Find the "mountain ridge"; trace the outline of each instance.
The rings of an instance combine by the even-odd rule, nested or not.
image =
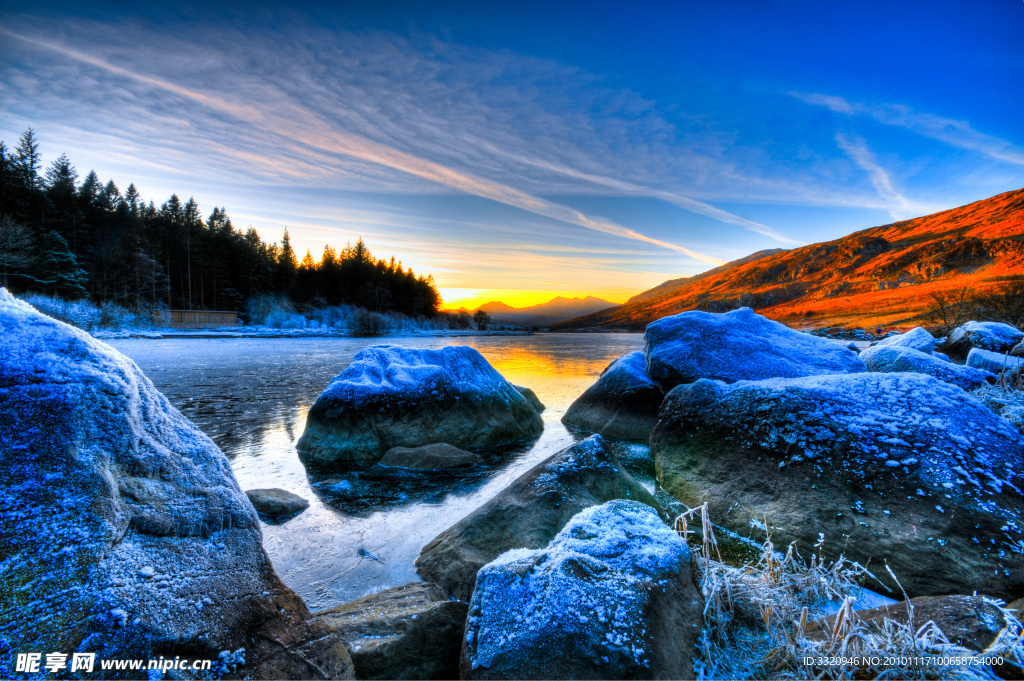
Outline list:
[[[787,250],[761,251],[692,277],[670,280],[639,294],[622,305],[557,324],[558,331],[586,328],[624,328],[638,330],[657,318],[693,309],[718,312],[746,305],[769,317],[801,328],[819,328],[836,325],[866,327],[895,324],[925,315],[933,295],[967,287],[977,294],[989,292],[1009,281],[1024,280],[1024,188],[929,215],[860,230],[844,237]]]

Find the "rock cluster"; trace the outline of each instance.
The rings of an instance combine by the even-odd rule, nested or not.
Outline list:
[[[867,369],[854,348],[794,330],[755,313],[748,307],[723,314],[694,311],[663,318],[648,325],[645,335],[645,351],[626,354],[608,366],[595,384],[571,405],[562,420],[565,424],[611,437],[647,441],[666,390],[707,377],[729,382],[770,378],[863,372]]]
[[[1011,325],[1003,323],[971,321],[953,330],[939,349],[946,354],[962,360],[974,348],[1001,353],[1007,353],[1024,340],[1024,333]]]

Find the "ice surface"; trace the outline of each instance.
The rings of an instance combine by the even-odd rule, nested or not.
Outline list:
[[[1003,353],[990,351],[975,347],[971,349],[967,357],[967,366],[986,371],[999,375],[1005,370],[1008,376],[1019,375],[1024,369],[1024,357],[1013,357]]]

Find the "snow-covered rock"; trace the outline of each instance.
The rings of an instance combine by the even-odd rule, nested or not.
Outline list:
[[[1024,440],[1018,432],[967,392],[932,377],[914,373],[867,373],[726,384],[707,380],[673,389],[666,398],[650,441],[662,487],[691,508],[709,502],[712,521],[747,536],[767,518],[776,547],[796,541],[803,554],[819,553],[834,561],[840,554],[864,564],[879,565],[886,561],[911,596],[983,591],[1003,598],[1024,592],[1024,575],[1019,568],[1019,543],[1024,537],[1024,479]],[[824,548],[816,549],[820,533],[824,533]],[[886,582],[885,570],[874,570],[875,575]]]
[[[457,600],[469,601],[478,569],[505,551],[516,548],[541,548],[551,540],[572,516],[581,510],[613,499],[630,498],[658,508],[652,495],[623,469],[616,456],[608,450],[598,434],[553,455],[522,475],[494,498],[440,534],[424,547],[416,561],[418,572],[424,579],[438,584]]]
[[[342,642],[312,620],[303,602],[278,579],[263,548],[257,514],[236,482],[227,459],[212,441],[168,403],[134,362],[84,332],[43,315],[0,288],[0,478],[0,578],[3,615],[0,619],[0,677],[13,678],[17,652],[88,651],[102,659],[175,657],[217,659],[222,651],[244,665],[235,672],[255,678],[304,678],[325,674],[351,678],[351,664]]]
[[[466,346],[451,346],[436,350],[380,345],[365,348],[357,353],[350,365],[328,385],[309,412],[305,430],[296,447],[306,463],[379,460],[392,446],[413,447],[444,442],[460,448],[483,448],[529,441],[539,436],[543,429],[542,419],[530,401],[500,375],[477,350]]]
[[[372,594],[316,614],[316,618],[322,621],[347,643],[358,679],[457,679],[467,603],[449,600],[437,585],[424,582],[413,582]]]
[[[862,372],[866,370],[856,353],[832,341],[796,331],[755,313],[749,308],[742,308],[723,314],[691,311],[660,319],[648,325],[645,334],[645,347],[648,375],[667,391],[677,385],[708,378],[732,382],[742,380],[757,380],[776,377],[791,377]]]
[[[1013,326],[1004,323],[971,321],[951,331],[945,342],[940,348],[945,353],[956,358],[965,358],[972,348],[977,348],[1002,353],[1008,352],[1017,344],[1024,340],[1024,333]]]
[[[995,352],[978,348],[972,348],[968,354],[966,364],[969,367],[990,372],[998,376],[1004,373],[1008,379],[1012,379],[1024,372],[1024,358],[1011,356],[1001,352]]]
[[[884,347],[888,346],[907,347],[929,354],[931,354],[935,346],[935,338],[925,329],[919,326],[907,332],[887,337],[875,343],[873,347]]]
[[[912,372],[930,375],[948,383],[958,386],[965,390],[973,390],[996,378],[992,373],[969,366],[957,365],[906,345],[876,345],[864,351],[860,356],[865,363],[869,371],[886,373],[897,372]]]
[[[480,456],[452,446],[446,443],[438,443],[414,448],[398,447],[390,449],[378,463],[378,466],[419,470],[440,470],[463,467],[470,467],[478,464],[483,460]]]
[[[657,414],[665,392],[648,377],[644,352],[638,351],[625,355],[612,362],[602,373],[599,379],[572,403],[561,420],[565,424],[609,437],[646,441],[657,418]]]
[[[543,550],[519,549],[508,551],[480,570],[468,615],[461,667],[463,679],[564,679],[693,678],[694,649],[702,626],[702,599],[693,582],[689,549],[652,508],[633,501],[617,500],[577,513]]]

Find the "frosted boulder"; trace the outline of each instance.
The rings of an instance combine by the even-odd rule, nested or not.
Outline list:
[[[17,652],[94,651],[99,659],[176,657],[217,659],[222,651],[240,651],[231,659],[244,662],[234,673],[254,678],[310,678],[322,674],[351,679],[351,664],[342,642],[310,618],[304,603],[278,579],[263,549],[257,514],[236,482],[226,458],[212,442],[173,407],[131,360],[81,331],[43,315],[0,288],[0,474],[5,482],[0,491],[0,579],[2,590],[0,677],[13,678]]]
[[[943,352],[955,358],[965,358],[972,348],[976,348],[1001,353],[1009,352],[1016,344],[1024,340],[1024,333],[1013,326],[1004,323],[971,321],[951,331],[941,348]]]
[[[565,424],[609,437],[646,441],[657,418],[657,413],[664,396],[663,390],[647,376],[645,353],[638,351],[624,355],[612,362],[602,373],[599,379],[571,404],[561,420]]]
[[[799,332],[755,313],[749,308],[742,308],[723,314],[692,311],[663,318],[648,325],[645,335],[645,347],[648,375],[666,390],[704,377],[731,382],[743,380],[864,372],[866,368],[855,352],[832,341]]]
[[[439,535],[424,547],[416,561],[418,573],[427,581],[435,582],[454,598],[468,602],[479,569],[505,551],[515,548],[542,548],[557,534],[571,517],[581,510],[613,499],[630,498],[657,508],[654,498],[623,468],[614,454],[607,449],[601,437],[596,435],[555,454],[522,475],[495,497]]]
[[[506,552],[480,570],[467,618],[460,677],[466,679],[567,679],[694,678],[692,666],[695,645],[702,626],[703,601],[693,582],[690,551],[676,533],[669,528],[652,508],[633,501],[617,500],[577,513],[544,549],[519,549]]]
[[[1024,372],[1024,358],[1011,356],[1004,353],[990,351],[977,348],[972,348],[968,354],[966,365],[976,369],[990,372],[998,376],[1005,372],[1007,379],[1012,379]]]
[[[941,380],[958,386],[965,390],[973,390],[995,379],[995,374],[969,366],[958,365],[907,346],[894,345],[886,346],[876,345],[864,351],[860,356],[870,372],[912,372],[930,375]]]
[[[886,561],[911,596],[971,593],[976,589],[1005,599],[1024,591],[1024,578],[1015,547],[1022,539],[1024,443],[1019,432],[965,391],[927,375],[912,373],[867,373],[727,384],[706,380],[676,388],[667,395],[650,442],[661,487],[691,508],[708,501],[713,521],[747,537],[767,519],[776,547],[796,541],[803,555],[820,552],[831,561],[843,553],[852,560],[878,567]],[[887,572],[874,569],[875,575],[887,582]],[[824,536],[823,549],[815,549],[821,532]]]
[[[922,327],[917,327],[905,333],[887,337],[875,343],[873,347],[885,347],[889,346],[908,347],[929,354],[931,354],[935,346],[935,339],[927,330]]]
[[[365,348],[356,354],[351,364],[328,385],[309,412],[305,430],[297,445],[301,458],[308,463],[327,463],[347,461],[377,461],[392,447],[416,447],[443,442],[464,449],[484,448],[530,441],[539,436],[543,429],[542,419],[530,401],[500,375],[475,349],[464,346],[451,346],[436,350],[380,345]]]

